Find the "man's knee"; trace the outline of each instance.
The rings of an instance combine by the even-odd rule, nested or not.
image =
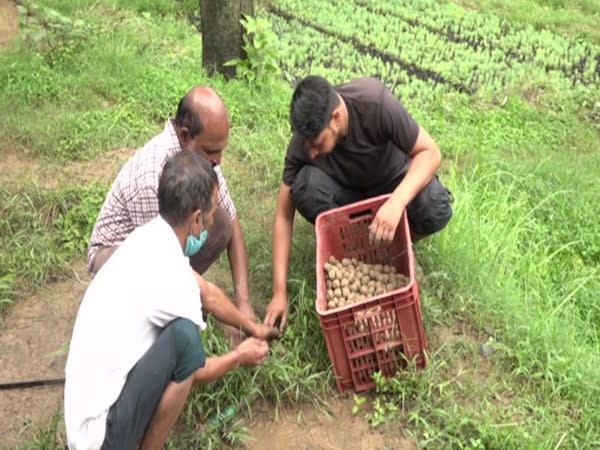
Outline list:
[[[292,199],[297,210],[307,221],[314,224],[317,217],[320,213],[336,208],[360,199],[360,198],[350,191],[344,188],[340,185],[322,170],[317,167],[309,165],[305,165],[298,173],[292,185],[291,190]]]
[[[115,245],[116,246],[102,246],[96,250],[94,255],[88,265],[89,272],[93,275],[95,275],[112,255],[116,250],[119,247]]]
[[[209,237],[206,243],[211,245],[221,252],[228,247],[232,237],[232,229],[231,220],[226,210],[219,207],[215,212],[212,224],[208,231],[209,233]]]
[[[170,323],[168,327],[171,328],[174,337],[176,362],[172,380],[178,383],[186,379],[198,369],[205,366],[205,352],[201,338],[199,328],[196,324],[188,319],[180,318]]]
[[[409,205],[407,209],[409,222],[412,233],[421,236],[428,236],[444,228],[450,220],[452,216],[452,203],[453,199],[451,194],[441,183],[435,175],[434,177],[413,200]]]

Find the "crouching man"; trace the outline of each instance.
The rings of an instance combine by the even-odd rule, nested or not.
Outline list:
[[[185,404],[192,385],[210,382],[241,366],[255,366],[263,363],[268,355],[268,343],[254,338],[245,339],[234,351],[221,356],[206,357],[199,331],[205,328],[201,305],[206,296],[219,295],[214,286],[204,280],[192,270],[188,259],[199,251],[213,220],[218,192],[217,176],[208,162],[197,154],[184,150],[169,159],[161,174],[158,188],[159,216],[134,230],[119,247],[90,283],[80,306],[74,328],[67,362],[64,399],[66,432],[70,449],[161,449]]]

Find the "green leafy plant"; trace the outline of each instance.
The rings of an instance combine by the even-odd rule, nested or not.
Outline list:
[[[354,415],[358,415],[361,411],[362,407],[365,403],[366,402],[366,398],[362,396],[358,396],[355,394],[353,394],[354,406],[353,404],[352,413]]]
[[[254,18],[246,14],[240,22],[245,30],[243,38],[243,50],[245,54],[245,58],[235,58],[225,63],[224,66],[235,66],[237,76],[252,84],[264,85],[270,77],[277,76],[280,72],[280,68],[278,64],[278,54],[276,48],[277,36],[271,28],[271,24],[267,19],[259,17]]]
[[[33,2],[24,2],[18,6],[18,18],[21,29],[21,34],[17,40],[17,47],[29,46],[46,55],[46,61],[50,66],[54,66],[71,58],[84,40],[91,35],[91,28],[81,19],[72,19],[51,8],[40,6]]]
[[[106,192],[106,188],[93,181],[82,193],[80,189],[69,192],[65,192],[65,197],[69,205],[67,209],[55,219],[54,224],[59,233],[58,238],[62,247],[70,254],[84,253],[87,246],[92,229],[105,197]]]

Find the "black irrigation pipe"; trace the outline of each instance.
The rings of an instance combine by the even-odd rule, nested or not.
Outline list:
[[[407,63],[396,56],[382,51],[374,47],[364,44],[353,37],[345,37],[309,21],[284,12],[277,7],[271,6],[269,12],[284,19],[289,22],[295,20],[308,27],[328,36],[338,39],[343,42],[353,45],[360,53],[367,54],[378,57],[385,62],[397,64],[410,75],[425,81],[431,81],[436,84],[444,84],[448,85],[453,89],[461,93],[474,94],[477,90],[469,88],[463,84],[450,81],[435,71],[424,69],[412,63]]]
[[[370,12],[377,15],[389,15],[405,22],[414,27],[421,27],[432,33],[445,38],[451,42],[468,45],[472,50],[479,51],[484,49],[495,50],[494,46],[486,43],[481,37],[480,39],[463,37],[445,29],[423,24],[417,19],[408,19],[393,11],[380,7],[368,4],[361,0],[355,0],[355,3]],[[546,64],[541,66],[547,73],[554,70],[562,72],[564,76],[574,82],[579,81],[584,85],[595,84],[595,80],[587,81],[580,77],[577,77],[577,72],[582,73],[588,58],[594,58],[587,47],[586,55],[580,59],[576,65],[572,66]],[[507,61],[507,65],[511,68],[510,59],[515,60],[520,63],[526,62],[530,57],[518,49],[511,49],[506,53]],[[597,53],[595,57],[597,62],[596,67],[596,74],[600,77],[600,53]],[[535,56],[537,49],[532,46],[533,55]],[[509,32],[508,28],[504,31]]]
[[[22,389],[35,387],[46,386],[60,385],[64,384],[65,380],[64,378],[59,378],[57,379],[45,379],[25,381],[14,382],[4,383],[0,383],[0,391],[3,390]]]

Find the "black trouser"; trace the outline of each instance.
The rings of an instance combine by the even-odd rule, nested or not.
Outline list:
[[[308,221],[314,224],[317,216],[323,212],[361,200],[393,192],[400,183],[408,170],[408,162],[396,178],[384,181],[375,187],[367,189],[359,189],[342,186],[322,170],[314,166],[306,165],[299,171],[291,187],[291,195],[298,212]],[[434,233],[444,228],[452,216],[452,197],[450,193],[441,183],[436,175],[430,181],[407,206],[408,219],[411,232],[421,236],[426,236]]]

